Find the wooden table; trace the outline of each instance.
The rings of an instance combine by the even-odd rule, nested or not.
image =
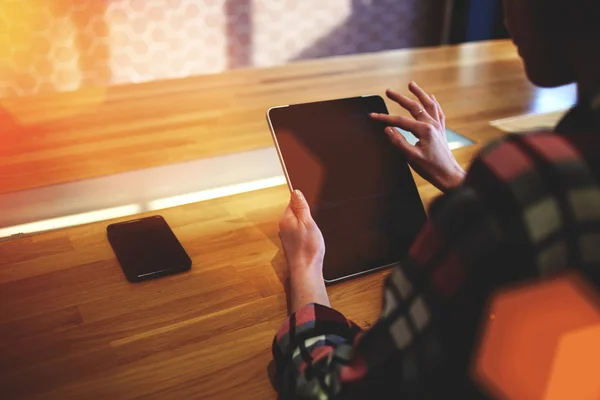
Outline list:
[[[277,222],[288,200],[287,188],[279,187],[168,209],[162,212],[194,262],[190,273],[132,285],[125,279],[106,239],[104,222],[12,239],[0,242],[0,394],[4,399],[45,398],[276,398],[268,377],[272,336],[287,313],[283,283],[285,266],[277,234]],[[220,75],[14,100],[2,103],[3,138],[0,161],[1,193],[272,145],[263,115],[268,106],[369,93],[382,93],[386,87],[401,89],[413,78],[437,97],[444,107],[449,127],[480,143],[502,134],[487,124],[489,120],[527,112],[553,111],[551,98],[560,98],[566,92],[537,90],[526,81],[520,61],[510,43],[501,41],[440,48],[396,51],[302,62],[275,68],[236,71]],[[332,304],[363,327],[371,326],[379,313],[381,279],[389,272],[383,271],[328,288]],[[463,166],[468,164],[479,144],[454,152]],[[420,192],[426,204],[439,192],[418,178]],[[398,107],[389,104],[392,112],[399,112]]]

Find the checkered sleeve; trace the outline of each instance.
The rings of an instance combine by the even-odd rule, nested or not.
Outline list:
[[[347,319],[339,312],[328,307],[313,303],[305,306],[288,317],[284,322],[277,333],[273,343],[273,353],[277,368],[277,381],[280,394],[282,398],[297,398],[320,399],[334,398],[340,387],[339,378],[336,373],[338,366],[347,362],[352,352],[352,345],[361,331],[359,327]]]
[[[417,237],[405,259],[393,270],[384,283],[382,312],[378,320],[370,330],[360,334],[355,326],[336,311],[322,306],[310,305],[288,318],[275,338],[273,349],[279,372],[280,393],[283,398],[422,398],[424,391],[433,398],[446,398],[450,392],[473,398],[481,393],[468,379],[468,366],[477,343],[477,333],[489,294],[501,286],[541,276],[550,276],[569,267],[578,267],[599,286],[600,256],[600,192],[597,179],[577,150],[569,141],[554,134],[537,134],[508,137],[489,146],[475,159],[462,186],[434,202],[429,213],[430,219]]]
[[[430,220],[418,236],[405,260],[385,280],[382,311],[379,319],[371,329],[360,334],[355,326],[337,311],[318,305],[309,305],[289,317],[278,332],[273,345],[273,351],[278,370],[279,391],[283,398],[304,398],[317,399],[358,397],[358,393],[385,398],[389,385],[398,387],[388,389],[394,392],[415,393],[425,376],[438,373],[445,360],[445,345],[439,331],[447,321],[444,315],[446,305],[460,290],[467,275],[463,254],[470,254],[474,248],[482,256],[495,242],[498,228],[486,212],[473,190],[465,188],[447,196],[443,204],[438,204],[430,211]]]

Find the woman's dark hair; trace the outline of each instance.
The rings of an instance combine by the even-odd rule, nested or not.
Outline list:
[[[516,0],[519,1],[530,1],[534,6],[534,15],[538,16],[537,20],[542,30],[550,35],[556,35],[557,37],[572,36],[579,37],[582,35],[588,35],[600,37],[600,0]]]

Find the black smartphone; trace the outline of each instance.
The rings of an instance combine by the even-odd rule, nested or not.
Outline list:
[[[107,227],[107,236],[128,281],[136,282],[168,275],[185,271],[191,269],[191,260],[183,247],[165,220],[162,216],[152,216],[139,219],[112,224]]]

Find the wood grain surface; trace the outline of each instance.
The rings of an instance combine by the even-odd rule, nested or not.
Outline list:
[[[286,314],[285,265],[278,238],[276,224],[288,200],[287,187],[279,187],[168,209],[161,212],[193,260],[191,272],[133,285],[125,279],[105,236],[107,221],[0,242],[0,397],[5,399],[138,398],[175,399],[200,398],[261,399],[277,397],[269,381],[272,337]],[[371,93],[382,93],[386,87],[401,89],[412,79],[437,96],[444,108],[449,127],[479,143],[501,135],[487,121],[530,111],[551,111],[552,105],[538,101],[544,93],[528,84],[512,44],[502,41],[452,47],[397,51],[303,62],[271,69],[241,70],[226,74],[78,92],[2,102],[4,128],[10,124],[0,146],[0,189],[5,192],[256,148],[272,145],[264,117],[268,106]],[[380,284],[388,270],[329,287],[332,305],[366,328],[375,321],[380,309]],[[427,205],[439,192],[418,178],[419,190]],[[461,164],[467,165],[479,145],[454,151]],[[392,112],[400,110],[388,103]]]
[[[0,193],[111,174],[126,171],[271,146],[272,142],[265,120],[265,112],[270,106],[368,94],[383,94],[386,88],[405,90],[409,80],[415,80],[441,102],[449,119],[449,127],[474,139],[487,140],[498,132],[488,127],[488,121],[532,110],[545,112],[552,104],[526,81],[519,58],[510,42],[501,41],[451,47],[404,50],[301,62],[277,68],[239,70],[222,74],[141,84],[91,89],[68,93],[0,101]],[[388,103],[390,111],[399,111],[399,106]]]

